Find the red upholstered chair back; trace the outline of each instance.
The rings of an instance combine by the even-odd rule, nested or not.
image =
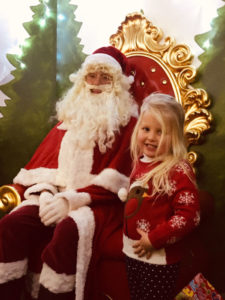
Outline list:
[[[149,57],[142,55],[136,55],[134,56],[129,56],[128,59],[129,63],[128,70],[128,74],[133,75],[134,77],[134,82],[132,85],[132,92],[135,98],[139,105],[141,105],[143,99],[153,92],[159,92],[175,96],[173,89],[172,84],[164,69],[155,61],[149,56]]]

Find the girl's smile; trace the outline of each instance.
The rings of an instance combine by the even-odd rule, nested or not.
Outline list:
[[[159,121],[154,116],[151,112],[152,111],[145,111],[142,117],[138,131],[137,138],[137,142],[140,149],[141,153],[151,158],[168,152],[171,144],[171,140],[166,134],[166,138],[162,140],[162,127]]]

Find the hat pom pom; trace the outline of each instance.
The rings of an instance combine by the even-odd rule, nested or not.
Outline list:
[[[135,76],[132,75],[128,76],[128,80],[131,85],[134,81],[134,77]]]
[[[128,192],[126,188],[122,187],[124,188],[120,188],[119,192],[118,190],[118,195],[119,199],[123,202],[125,202],[127,199]]]
[[[69,75],[69,80],[74,83],[76,79],[76,74],[73,73]]]

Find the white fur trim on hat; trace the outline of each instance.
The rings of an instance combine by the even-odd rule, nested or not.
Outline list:
[[[100,186],[112,192],[117,194],[119,190],[119,189],[123,187],[128,188],[129,182],[129,178],[123,174],[117,171],[116,169],[106,168],[98,175],[91,181],[91,184],[96,184],[94,185]]]
[[[96,54],[88,55],[83,64],[83,67],[85,67],[89,65],[98,64],[103,64],[107,65],[111,67],[115,67],[115,68],[120,70],[122,73],[122,69],[121,66],[118,61],[111,56],[107,54],[101,53],[94,53]]]
[[[135,76],[132,75],[128,76],[128,80],[129,84],[132,84],[134,81],[134,77]]]

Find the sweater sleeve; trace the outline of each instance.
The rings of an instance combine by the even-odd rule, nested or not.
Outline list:
[[[171,201],[172,209],[172,214],[167,221],[165,221],[157,226],[153,230],[149,232],[149,238],[154,248],[158,249],[167,246],[176,242],[180,240],[197,226],[198,226],[200,219],[200,214],[199,195],[198,191],[194,182],[194,176],[189,165],[185,161],[186,170],[181,168],[178,166],[174,169],[170,178],[171,191],[171,195],[169,195],[169,201]]]

